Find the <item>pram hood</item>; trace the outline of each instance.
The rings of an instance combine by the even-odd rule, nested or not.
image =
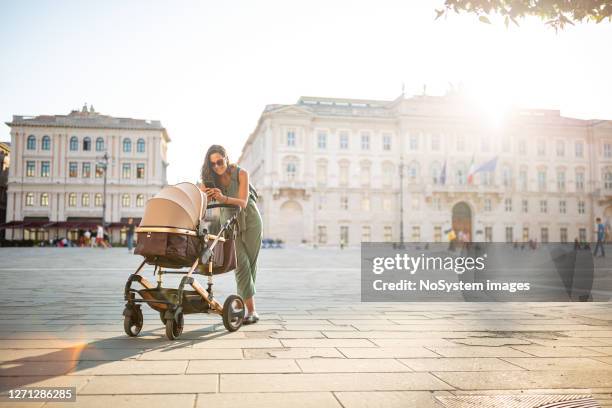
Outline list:
[[[207,204],[207,198],[196,185],[186,182],[174,185],[165,187],[157,194],[146,202],[144,215],[138,227],[164,227],[179,228],[191,230],[196,230],[199,222],[203,215]]]

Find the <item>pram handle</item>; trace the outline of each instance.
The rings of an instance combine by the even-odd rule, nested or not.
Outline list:
[[[231,204],[213,203],[214,204],[209,204],[207,205],[207,209],[222,208],[232,208],[236,209],[240,208],[240,206]]]

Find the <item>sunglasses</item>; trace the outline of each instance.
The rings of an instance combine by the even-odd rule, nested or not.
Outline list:
[[[210,163],[212,167],[220,167],[224,165],[225,161],[224,159],[220,159],[216,161],[211,161]]]

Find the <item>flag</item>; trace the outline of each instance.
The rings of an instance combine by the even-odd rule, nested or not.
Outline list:
[[[495,156],[494,158],[480,165],[475,171],[475,173],[480,172],[491,172],[495,171],[498,158],[498,156]]]
[[[469,184],[473,184],[473,180],[476,168],[475,163],[474,156],[473,154],[472,159],[469,168],[467,178],[467,183]]]
[[[446,177],[446,161],[445,161],[442,168],[439,178],[439,183],[443,185],[444,183],[445,185]]]

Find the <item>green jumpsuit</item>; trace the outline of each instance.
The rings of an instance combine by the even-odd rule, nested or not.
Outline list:
[[[262,239],[262,220],[259,211],[253,198],[249,194],[246,208],[242,210],[238,218],[238,231],[235,243],[236,245],[236,266],[235,275],[237,286],[237,292],[244,299],[250,299],[256,292],[255,285],[258,255],[261,247]],[[239,175],[240,167],[236,167],[237,171],[232,174],[230,184],[226,187],[220,187],[223,194],[229,197],[238,198],[239,194]],[[231,217],[237,210],[229,208],[221,208],[220,219],[221,224]]]

